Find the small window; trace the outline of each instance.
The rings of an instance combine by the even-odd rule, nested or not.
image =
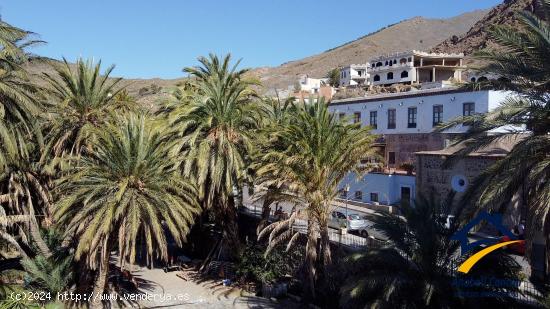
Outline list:
[[[416,128],[417,126],[417,108],[415,107],[411,107],[409,108],[408,109],[408,116],[407,127],[410,128]]]
[[[394,109],[388,109],[388,124],[387,128],[390,129],[395,129],[396,127],[396,110]]]
[[[375,82],[380,81],[380,76],[379,75],[375,75],[373,78],[373,79]]]
[[[373,202],[377,202],[379,201],[378,194],[379,193],[370,193],[370,201]]]
[[[388,152],[388,164],[393,165],[395,164],[395,152]]]
[[[343,188],[342,187],[339,191],[339,194],[340,198],[346,199],[348,194],[348,192]]]
[[[473,77],[469,80],[472,82],[476,82],[476,78],[474,77]]]
[[[393,72],[389,72],[388,74],[387,72],[387,80],[389,80],[393,79]]]
[[[401,78],[407,78],[408,76],[408,72],[407,71],[403,71],[402,73],[401,71]]]
[[[434,127],[441,123],[443,120],[443,106],[441,105],[434,105],[433,108],[433,125]]]
[[[401,63],[399,64],[406,64],[407,63],[407,59],[405,58],[401,58],[399,62]]]
[[[354,196],[355,199],[358,200],[362,200],[362,191],[355,191]]]
[[[474,114],[475,112],[475,103],[470,102],[468,103],[463,103],[463,116],[470,116]]]
[[[361,119],[361,113],[359,112],[355,112],[354,114],[353,123],[360,123]]]
[[[372,128],[377,129],[377,111],[370,111],[369,123]]]
[[[376,65],[376,67],[379,67],[383,65],[383,63],[381,62],[377,62]]]
[[[412,57],[408,57],[407,61],[408,59],[408,62],[412,62]]]

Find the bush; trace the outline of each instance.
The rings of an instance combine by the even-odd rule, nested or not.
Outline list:
[[[269,255],[264,255],[266,247],[260,244],[248,244],[246,249],[240,257],[240,260],[237,266],[237,275],[241,280],[248,281],[253,281],[257,283],[266,282],[274,282],[286,275],[294,275],[302,263],[303,259],[303,250],[298,246],[296,246],[288,252],[285,252],[284,246],[280,246],[271,251]]]

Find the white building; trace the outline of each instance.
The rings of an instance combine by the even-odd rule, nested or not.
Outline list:
[[[465,68],[462,64],[463,54],[454,54],[430,53],[414,51],[397,53],[378,57],[370,60],[370,65],[368,70],[371,85],[388,85],[398,83],[405,83],[409,84],[420,83],[425,83],[424,87],[430,88],[429,83],[435,83],[442,84],[461,81],[462,72]]]
[[[301,75],[298,82],[300,86],[300,90],[303,91],[308,92],[312,94],[317,94],[322,85],[326,83],[326,79],[321,79],[311,78],[307,75]],[[289,86],[290,89],[294,86]]]
[[[372,134],[400,134],[431,133],[436,125],[441,122],[445,122],[457,117],[474,113],[485,113],[497,107],[507,96],[508,92],[487,90],[477,91],[466,91],[450,87],[368,96],[332,101],[328,109],[337,114],[341,117],[349,117],[365,126],[373,127]],[[448,132],[450,133],[463,133],[467,128],[461,127]]]
[[[373,135],[378,133],[379,137],[374,146],[385,159],[384,168],[369,173],[358,181],[354,175],[349,175],[340,183],[340,188],[350,188],[346,195],[349,199],[369,204],[394,205],[400,202],[406,205],[414,200],[416,191],[415,177],[413,172],[404,171],[406,165],[414,165],[416,152],[422,151],[439,150],[448,146],[454,136],[466,131],[468,127],[460,126],[443,133],[434,133],[434,127],[440,123],[448,121],[454,118],[475,113],[485,113],[495,108],[506,99],[509,93],[500,91],[485,90],[479,91],[467,91],[452,87],[377,95],[332,101],[329,108],[332,112],[342,118],[346,118],[363,126],[371,126]]]
[[[347,66],[340,69],[340,87],[345,87],[363,85],[369,85],[369,75],[367,71],[369,64],[367,63],[365,64],[352,64]]]

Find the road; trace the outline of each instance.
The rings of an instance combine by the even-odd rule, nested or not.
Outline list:
[[[348,234],[343,236],[338,233],[336,229],[330,228],[329,235],[331,241],[338,242],[351,247],[365,246],[367,241],[365,238],[358,236]],[[345,214],[357,214],[361,216],[370,216],[377,215],[375,211],[357,206],[349,205],[346,210],[345,204],[334,200],[333,205],[333,211],[339,211]],[[243,195],[243,203],[249,213],[259,215],[261,214],[262,206],[262,201],[253,201],[245,188]],[[377,230],[370,228],[368,230],[370,236],[380,240],[387,240],[387,237]],[[278,205],[286,213],[291,213],[295,203],[283,202],[279,202]],[[302,220],[297,221],[298,228],[303,228],[305,231],[306,225],[306,221]],[[271,208],[272,214],[275,210],[275,204],[271,204]],[[302,205],[297,205],[298,210],[306,208]]]

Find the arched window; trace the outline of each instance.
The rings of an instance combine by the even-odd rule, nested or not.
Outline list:
[[[393,79],[393,72],[389,72],[388,74],[387,72],[387,80],[389,80]]]
[[[473,77],[469,80],[472,82],[476,82],[476,78],[474,77]]]
[[[484,82],[488,81],[487,77],[483,76],[478,78],[478,82]]]
[[[388,65],[388,61],[385,61],[385,65],[387,66]]]
[[[380,76],[379,75],[375,75],[373,78],[373,81],[377,82],[375,81],[380,81]]]
[[[376,67],[379,67],[383,65],[382,62],[377,62],[376,65]]]
[[[402,73],[401,71],[401,78],[407,78],[408,76],[408,72],[407,71],[403,71]]]
[[[406,64],[407,63],[407,59],[405,58],[401,58],[399,62],[401,64]]]
[[[397,62],[397,60],[395,58],[393,61],[393,64],[396,64]]]

